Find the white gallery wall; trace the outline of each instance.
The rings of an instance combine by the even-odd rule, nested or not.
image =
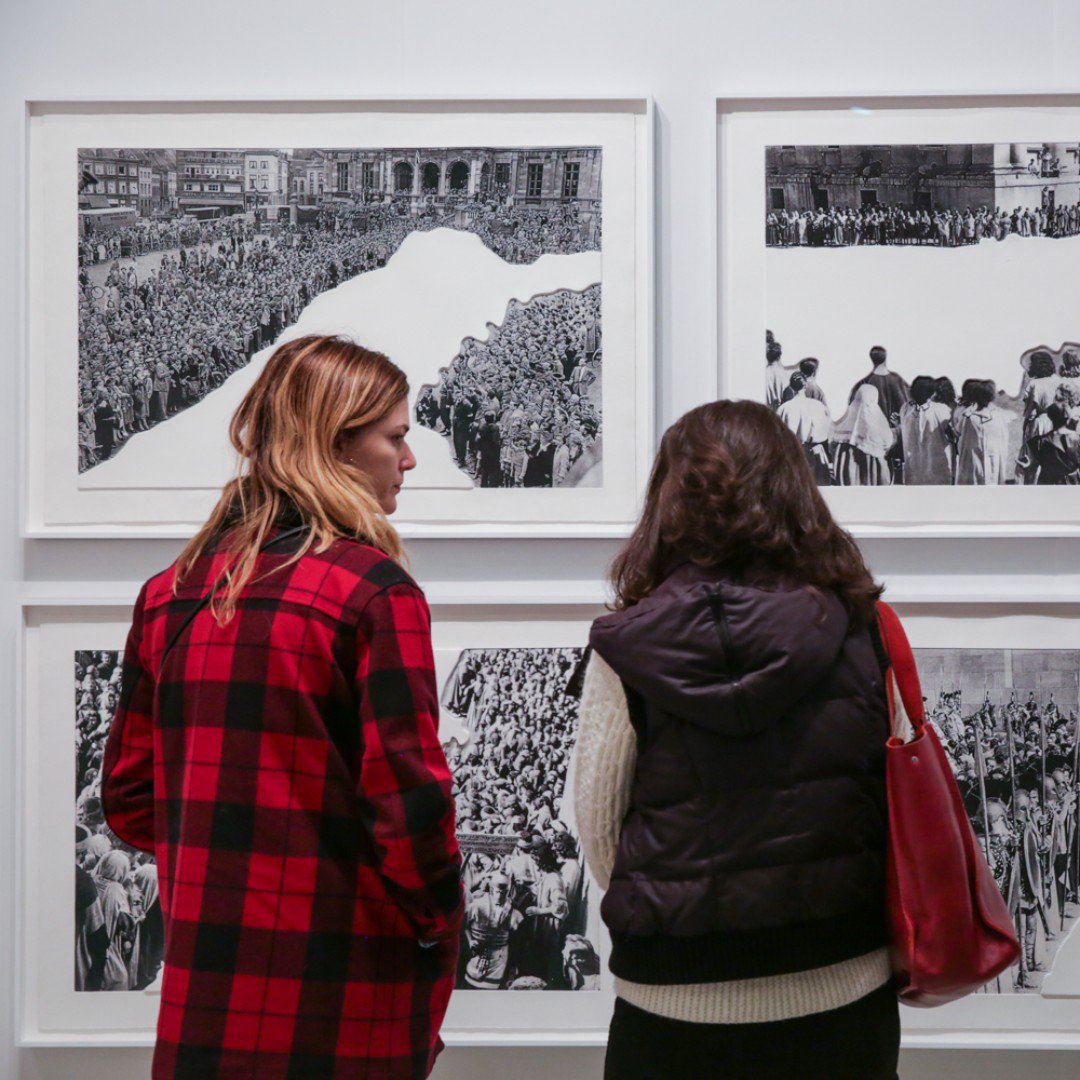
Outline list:
[[[25,101],[331,97],[653,97],[656,108],[656,415],[658,429],[716,393],[714,240],[716,98],[726,96],[981,92],[1080,91],[1080,4],[1073,0],[914,0],[900,8],[858,6],[842,0],[664,0],[552,0],[532,6],[474,0],[413,0],[406,4],[330,0],[311,6],[274,0],[194,0],[166,5],[120,0],[94,5],[58,0],[0,0],[0,421],[0,626],[0,822],[0,1021],[0,1078],[126,1080],[149,1075],[147,1050],[15,1050],[13,967],[17,854],[14,830],[16,663],[20,595],[110,593],[115,582],[140,581],[172,561],[181,545],[172,541],[22,541],[18,532],[20,369],[24,355],[25,293],[20,249]],[[1080,539],[866,541],[865,554],[894,597],[1009,595],[1043,600],[1080,596]],[[485,580],[518,591],[572,592],[601,578],[617,544],[608,540],[413,541],[413,571],[424,586],[483,591]],[[600,1077],[603,1053],[597,1049],[448,1050],[434,1073],[439,1078]],[[996,1079],[1033,1068],[1044,1080],[1080,1076],[1080,1052],[908,1051],[903,1055],[903,1077]]]

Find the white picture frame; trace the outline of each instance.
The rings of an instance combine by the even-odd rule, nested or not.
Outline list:
[[[1080,934],[1071,929],[1059,946],[1044,980],[1042,993],[979,993],[938,1008],[900,1008],[904,1048],[1020,1049],[1080,1048]],[[990,599],[981,603],[937,603],[895,599],[895,604],[918,661],[921,650],[1061,650],[1077,653],[1077,680],[1080,685],[1080,605],[1074,596],[1063,595],[1060,603],[1033,603]],[[932,686],[928,657],[924,657],[923,692],[928,696]],[[1080,919],[1073,919],[1073,927],[1080,925]]]
[[[64,794],[75,770],[70,735],[72,681],[54,675],[56,664],[71,664],[71,650],[84,647],[122,649],[134,594],[111,596],[89,591],[24,598],[21,648],[18,821],[20,881],[18,983],[21,990],[18,1029],[21,1046],[151,1046],[157,1005],[153,994],[76,994],[72,989],[70,848],[72,805]],[[1046,978],[1057,980],[1061,994],[978,994],[936,1009],[901,1008],[904,1048],[1009,1049],[1080,1048],[1080,928],[1062,943]],[[604,1046],[613,1000],[608,937],[600,935],[601,989],[575,992],[455,991],[442,1032],[450,1046]],[[897,596],[894,601],[917,656],[920,649],[1064,649],[1080,653],[1080,600],[1071,595],[1056,603],[984,597],[981,602],[936,603]],[[509,596],[506,603],[442,602],[437,588],[432,595],[435,653],[441,683],[453,656],[467,648],[572,646],[585,643],[590,622],[603,610],[598,601],[551,604]],[[1068,969],[1057,967],[1070,941]]]
[[[787,145],[994,142],[1048,139],[1052,130],[1080,130],[1080,93],[1065,90],[1058,92],[1011,94],[987,92],[924,94],[841,93],[803,98],[792,96],[717,96],[716,101],[716,287],[717,397],[764,399],[764,332],[767,326],[765,146]],[[1076,536],[1080,531],[1080,504],[1048,487],[896,487],[887,488],[822,487],[823,494],[838,520],[858,537],[1037,537]],[[812,350],[795,340],[783,341],[785,364],[792,364]],[[922,371],[920,360],[907,360],[901,374],[948,374],[943,370]],[[1063,342],[1032,340],[1031,347],[1060,348]],[[866,354],[870,339],[855,360],[869,369]]]
[[[78,992],[74,990],[72,831],[75,806],[66,793],[74,790],[75,764],[73,751],[74,683],[70,675],[74,650],[123,650],[136,590],[108,597],[97,591],[23,599],[19,694],[23,720],[19,730],[19,890],[18,925],[19,1045],[26,1047],[152,1046],[159,999],[154,990],[121,992]],[[611,943],[599,923],[599,890],[589,876],[589,926],[600,960],[599,989],[568,991],[456,990],[441,1033],[447,1045],[599,1045],[604,1042],[613,1004],[612,977],[606,968]],[[433,597],[434,648],[440,691],[458,656],[466,649],[584,647],[592,619],[603,612],[600,602],[550,603],[440,603]],[[442,736],[448,740],[461,725],[444,709]]]
[[[398,526],[405,537],[619,537],[627,535],[635,519],[655,440],[653,248],[653,104],[648,97],[543,99],[422,99],[185,101],[30,101],[25,104],[25,213],[20,255],[26,270],[24,345],[21,522],[24,537],[189,537],[201,525],[230,473],[230,452],[222,439],[226,417],[205,416],[215,447],[206,451],[202,433],[190,424],[172,449],[158,440],[136,467],[93,480],[78,472],[78,385],[75,164],[66,165],[78,147],[250,146],[407,147],[535,147],[600,146],[603,155],[602,326],[605,333],[602,390],[603,481],[598,486],[480,489],[449,463],[402,495]],[[579,289],[580,266],[561,284],[560,270],[539,271],[517,284],[492,285],[492,293],[521,288],[530,298],[558,288]],[[494,300],[466,316],[460,338],[484,339],[507,311],[505,298],[493,317]],[[349,333],[363,340],[363,327],[350,317],[312,328]],[[435,444],[448,441],[414,423],[413,441]],[[454,358],[442,349],[430,369],[436,373]],[[413,379],[411,405],[425,381]],[[384,312],[373,296],[370,312]],[[411,321],[394,315],[395,326]],[[160,461],[160,481],[151,478]]]

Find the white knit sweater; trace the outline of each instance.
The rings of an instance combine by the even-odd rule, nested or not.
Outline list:
[[[888,954],[885,948],[830,966],[795,973],[710,983],[666,985],[642,984],[615,978],[616,996],[646,1011],[677,1020],[706,1023],[751,1023],[783,1020],[838,1008],[853,1002],[885,984],[891,975]],[[636,741],[620,679],[604,660],[593,652],[586,671],[581,702],[575,766],[575,813],[585,856],[596,882],[604,889],[608,887],[615,859],[621,825],[629,807],[636,761]]]

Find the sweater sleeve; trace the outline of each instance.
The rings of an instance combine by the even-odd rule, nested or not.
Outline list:
[[[585,857],[594,878],[603,890],[609,885],[622,824],[630,805],[633,776],[637,758],[636,737],[630,722],[626,697],[620,678],[594,650],[586,669],[582,691],[576,752],[574,797],[577,822]]]

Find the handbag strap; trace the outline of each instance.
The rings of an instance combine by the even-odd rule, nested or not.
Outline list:
[[[889,667],[905,713],[917,735],[926,722],[924,701],[913,653],[905,631],[895,611],[886,603],[878,601],[876,605],[877,617],[877,628],[889,662]],[[889,693],[890,718],[893,712],[893,700]]]
[[[165,660],[184,632],[197,616],[211,601],[216,590],[216,581],[207,592],[200,599],[198,603],[188,614],[167,643],[158,662],[159,675],[163,669]],[[265,541],[260,547],[258,553],[261,554],[281,542],[307,531],[309,526],[304,524],[279,533]]]

